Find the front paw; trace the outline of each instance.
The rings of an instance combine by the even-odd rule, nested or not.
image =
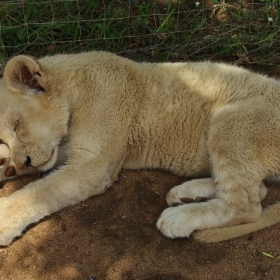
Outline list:
[[[180,205],[180,206],[168,208],[163,211],[159,218],[157,222],[157,228],[166,236],[171,238],[182,237],[189,237],[192,232],[196,229],[195,221],[189,216],[187,206],[189,205]]]
[[[16,205],[13,206],[13,202],[12,201],[9,197],[5,197],[0,199],[0,211],[1,215],[0,222],[0,245],[2,246],[6,246],[10,244],[13,240],[16,237],[21,235],[23,229],[21,225],[21,222],[19,217],[21,216],[20,209],[17,213],[16,209]]]
[[[11,244],[15,237],[21,236],[22,232],[24,228],[19,227],[17,226],[8,225],[4,226],[1,226],[0,231],[0,246],[7,246]]]
[[[21,236],[23,231],[28,225],[33,223],[37,221],[44,215],[43,211],[39,211],[34,207],[30,207],[30,201],[23,196],[22,197],[17,195],[10,195],[12,196],[0,198],[0,211],[1,215],[0,222],[0,245],[5,246],[9,245],[15,237]]]

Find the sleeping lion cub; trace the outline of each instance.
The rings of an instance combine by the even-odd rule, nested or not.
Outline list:
[[[280,82],[276,80],[232,66],[207,62],[195,63],[139,63],[104,52],[90,52],[76,55],[58,55],[37,60],[26,56],[16,56],[7,63],[0,84],[0,140],[0,165],[2,180],[26,173],[49,170],[55,166],[60,166],[43,179],[31,183],[8,197],[0,197],[0,245],[7,245],[29,225],[63,208],[103,192],[112,185],[121,169],[159,168],[190,177],[211,178],[189,181],[173,188],[167,195],[167,202],[170,207],[163,211],[157,222],[158,229],[169,238],[188,237],[195,231],[194,237],[207,242],[227,239],[280,222],[280,204],[273,205],[262,213],[261,200],[266,196],[266,189],[262,182],[266,178],[271,178],[280,175]]]

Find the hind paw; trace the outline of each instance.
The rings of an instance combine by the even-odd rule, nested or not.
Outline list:
[[[186,182],[182,184],[171,189],[167,195],[166,201],[169,206],[176,206],[184,204],[191,203],[204,202],[215,197],[216,197],[216,190],[214,182],[212,178],[208,178],[206,179],[199,179]]]

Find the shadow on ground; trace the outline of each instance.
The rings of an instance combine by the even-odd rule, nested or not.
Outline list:
[[[181,239],[171,240],[164,237],[155,227],[156,221],[162,210],[166,207],[165,196],[170,188],[185,181],[185,178],[158,171],[123,171],[118,182],[104,194],[91,198],[80,204],[63,210],[30,227],[24,235],[8,247],[0,249],[0,279],[21,279],[35,280],[42,279],[93,279],[98,280],[141,279],[146,280],[211,279],[278,279],[280,272],[280,247],[279,236],[280,224],[264,230],[229,241],[215,244],[203,244],[190,239]],[[12,182],[6,183],[0,191],[0,196],[7,195],[36,177],[32,176]],[[274,203],[280,196],[280,188],[276,186],[270,186],[268,196],[263,205]],[[265,256],[262,252],[269,253],[275,257],[274,259]]]

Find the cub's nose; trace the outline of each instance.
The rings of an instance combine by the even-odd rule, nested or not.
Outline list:
[[[26,167],[31,167],[32,165],[31,164],[31,160],[30,156],[27,156],[25,161],[23,167],[28,168]]]

